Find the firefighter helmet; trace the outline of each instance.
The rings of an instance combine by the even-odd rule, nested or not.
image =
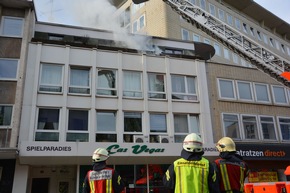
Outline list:
[[[92,157],[92,161],[95,162],[101,162],[107,160],[109,158],[109,154],[107,150],[103,148],[97,148],[94,152]]]
[[[192,134],[188,134],[185,138],[183,142],[183,148],[185,151],[192,152],[200,152],[204,149],[202,149],[203,145],[202,140],[199,135],[198,135],[195,133],[190,133]]]
[[[229,137],[224,137],[222,138],[217,142],[216,147],[217,148],[219,152],[231,152],[236,151],[236,149],[235,142]]]

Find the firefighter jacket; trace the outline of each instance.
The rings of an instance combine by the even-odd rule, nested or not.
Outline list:
[[[178,159],[171,165],[170,165],[163,178],[164,186],[174,190],[174,193],[219,193],[219,189],[218,184],[216,180],[216,172],[213,165],[205,158],[203,156],[202,158],[203,152],[195,153],[188,152],[184,150],[182,152],[182,158]]]
[[[83,193],[121,193],[124,188],[124,184],[119,174],[114,169],[106,167],[94,167],[94,169],[87,172],[84,182],[83,187]]]
[[[245,179],[248,175],[249,172],[247,164],[243,161],[242,157],[237,154],[230,152],[224,152],[220,154],[220,159],[215,160],[216,166],[217,164],[219,183],[220,181],[220,187],[221,193],[240,193],[244,192],[244,183]]]

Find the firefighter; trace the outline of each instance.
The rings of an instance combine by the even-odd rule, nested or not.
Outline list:
[[[175,193],[191,193],[195,192],[202,193],[219,193],[219,186],[216,180],[216,172],[214,167],[215,165],[211,163],[207,159],[203,157],[204,152],[203,149],[203,144],[200,136],[195,133],[191,133],[186,136],[183,142],[183,148],[181,152],[181,158],[175,160],[173,164],[170,165],[165,174],[163,178],[163,182],[165,187],[169,188]]]
[[[107,167],[106,162],[106,161],[109,157],[109,154],[107,150],[103,148],[99,148],[94,151],[92,158],[93,166],[93,170],[88,171],[84,180],[83,187],[83,193],[119,193],[123,191],[125,185],[117,171],[111,168]]]
[[[234,142],[231,138],[227,137],[223,137],[217,142],[216,147],[219,152],[219,158],[214,161],[217,166],[221,193],[243,193],[244,191],[244,183],[245,179],[248,175],[249,171],[247,163],[246,163],[240,155],[236,153],[236,147]]]

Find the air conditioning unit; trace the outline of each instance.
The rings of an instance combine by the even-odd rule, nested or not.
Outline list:
[[[173,137],[167,136],[159,136],[159,143],[173,143]]]
[[[148,136],[138,135],[134,135],[133,138],[133,142],[136,143],[148,143]]]

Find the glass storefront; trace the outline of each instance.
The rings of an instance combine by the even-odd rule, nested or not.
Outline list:
[[[113,165],[115,166],[110,165],[109,167],[114,168],[121,176],[126,186],[124,193],[165,193],[170,192],[163,185],[162,179],[169,165],[159,164],[148,164],[146,165]],[[81,166],[80,169],[80,193],[81,191],[82,185],[86,172],[92,168],[92,166]]]

